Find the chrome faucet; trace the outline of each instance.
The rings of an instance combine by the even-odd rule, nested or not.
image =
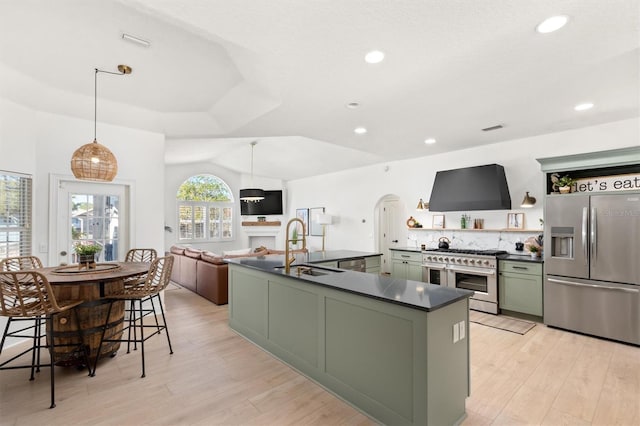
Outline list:
[[[302,219],[296,217],[289,220],[286,227],[285,255],[285,273],[289,275],[291,264],[295,261],[295,257],[290,251],[290,242],[298,243],[299,236],[294,239],[289,237],[290,233],[289,232],[290,225],[295,222],[299,222],[302,226],[302,250],[306,252],[306,232],[305,225]]]

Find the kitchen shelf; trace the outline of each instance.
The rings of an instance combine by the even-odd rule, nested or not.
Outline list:
[[[508,232],[531,233],[540,233],[544,231],[541,229],[513,229],[509,228],[493,229],[486,228],[480,229],[471,229],[449,228],[407,228],[408,230],[425,231],[452,231],[475,232]]]

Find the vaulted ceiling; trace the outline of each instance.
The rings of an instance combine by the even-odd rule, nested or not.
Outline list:
[[[640,2],[636,0],[538,0],[534,1],[484,0],[0,0],[0,96],[36,109],[93,120],[94,68],[116,71],[117,64],[128,64],[135,70],[128,77],[100,76],[98,87],[99,121],[165,133],[167,164],[205,161],[247,174],[250,167],[250,142],[256,140],[254,174],[287,180],[370,164],[463,149],[469,147],[637,117],[640,112]],[[569,16],[569,24],[555,33],[539,34],[534,29],[544,18],[560,14]],[[363,56],[372,49],[385,52],[384,62],[367,64]],[[149,41],[148,47],[121,38],[123,33]],[[595,107],[578,113],[572,108],[582,102],[594,102]],[[504,128],[486,133],[481,129],[501,124]],[[368,130],[362,136],[353,132],[360,125]],[[425,138],[436,138],[436,144],[424,145]]]

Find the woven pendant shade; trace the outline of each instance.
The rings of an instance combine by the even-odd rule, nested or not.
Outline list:
[[[107,148],[99,143],[95,140],[91,143],[85,144],[76,150],[73,154],[71,161],[71,168],[74,176],[78,179],[96,181],[105,181],[109,182],[114,179],[118,171],[117,160],[111,151]]]

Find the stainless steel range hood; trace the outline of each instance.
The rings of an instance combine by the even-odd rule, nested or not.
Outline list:
[[[503,166],[496,164],[485,165],[437,172],[429,201],[429,209],[436,212],[455,211],[491,210],[506,210],[511,209],[511,199]]]

